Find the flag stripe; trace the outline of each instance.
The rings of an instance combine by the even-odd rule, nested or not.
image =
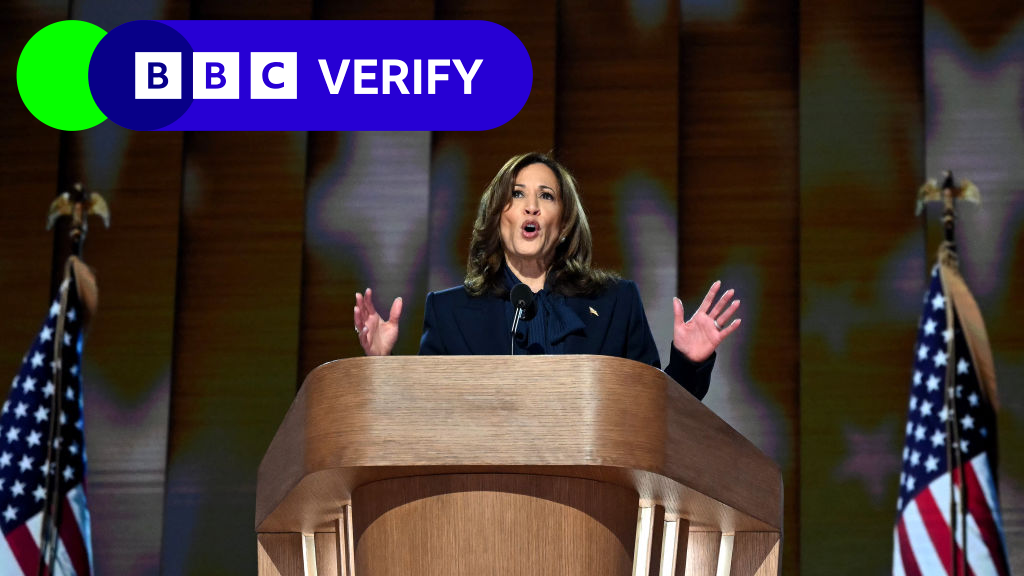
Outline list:
[[[900,531],[899,520],[893,530],[893,540],[894,538],[893,550],[892,576],[906,576],[901,555],[900,546]]]
[[[994,569],[992,563],[984,549],[984,544],[977,533],[978,525],[968,515],[968,544],[967,548],[968,558],[968,575],[973,574],[980,566],[985,574],[990,574]],[[949,475],[943,475],[940,479],[933,482],[929,489],[932,493],[932,497],[938,502],[949,502]],[[957,563],[961,562],[962,546],[964,539],[964,524],[962,517],[956,516],[956,559]],[[952,494],[956,499],[956,510],[962,509],[961,496],[961,486],[959,486],[959,469],[953,469],[953,480],[956,491]],[[948,529],[952,529],[952,523],[949,519],[949,513],[947,508],[942,508],[942,519]],[[949,547],[948,541],[945,547]],[[974,526],[974,531],[970,530]]]
[[[27,525],[23,524],[7,534],[6,539],[15,558],[23,573],[26,575],[37,574],[41,552]],[[44,569],[44,574],[49,572]]]
[[[67,550],[64,545],[62,539],[58,538],[57,544],[58,542],[57,553],[54,562],[55,566],[52,570],[54,576],[78,576],[78,574],[69,558]]]
[[[906,531],[911,550],[911,554],[917,563],[920,573],[929,575],[946,574],[946,569],[936,551],[931,539],[928,534],[922,516],[915,500],[905,508],[902,520],[905,524]]]
[[[78,520],[67,507],[67,503],[62,498],[62,515],[60,531],[57,535],[57,542],[56,553],[53,560],[53,565],[48,567],[50,573],[56,576],[73,576],[91,574],[87,571],[83,572],[71,561],[66,544],[65,526],[69,524],[76,524],[75,532],[81,537],[80,533],[77,529]],[[26,521],[24,525],[32,536],[36,548],[41,550],[42,520],[44,513],[40,512]],[[78,488],[67,493],[69,496],[75,494]],[[89,567],[88,560],[82,566]]]
[[[12,549],[8,543],[6,538],[0,538],[0,567],[10,567],[17,566],[17,560],[13,553]]]
[[[909,576],[923,576],[918,565],[908,537],[906,527],[902,518],[897,523],[897,530],[898,544],[895,549],[900,558],[900,563],[894,563],[899,570]],[[894,576],[896,571],[894,568]]]
[[[919,494],[915,500],[926,530],[936,553],[940,559],[941,565],[947,573],[951,572],[953,557],[951,549],[951,532],[944,516],[934,498],[930,489],[926,489]],[[934,484],[942,484],[947,482],[940,480]],[[959,546],[957,546],[957,554],[959,554]]]
[[[969,567],[973,572],[988,575],[999,574],[999,569],[991,554],[990,550],[982,538],[982,533],[974,516],[969,513],[967,517],[968,539],[968,557]]]
[[[89,574],[89,565],[88,558],[76,517],[66,497],[62,501],[62,521],[59,530],[62,543],[77,574]]]
[[[999,528],[999,534],[1001,540],[1003,536],[1002,529],[1002,520],[1000,510],[995,492],[996,488],[990,467],[988,458],[986,454],[981,454],[970,462],[978,481],[979,487],[984,495],[986,504],[993,516],[994,521]]]
[[[92,560],[93,556],[93,550],[91,544],[91,527],[90,516],[86,501],[85,481],[80,485],[68,492],[67,497],[71,509],[74,514],[86,551],[90,570],[86,573],[91,574],[93,570]]]
[[[984,496],[995,525],[996,539],[999,549],[993,552],[993,556],[999,559],[1004,569],[1006,574],[1010,574],[1010,568],[1001,512],[999,505],[996,485],[989,463],[989,458],[985,453],[971,461],[973,470],[977,478],[979,487]]]
[[[1003,552],[1004,548],[998,537],[1001,531],[995,523],[989,506],[984,496],[974,465],[978,458],[967,465],[966,482],[968,497],[968,511],[977,524],[978,530],[988,552],[989,560],[993,562],[1000,576],[1008,576],[1009,572]],[[980,458],[986,457],[983,454]]]
[[[61,539],[60,534],[57,534],[57,548],[53,566],[48,566],[48,573],[58,576],[69,576],[75,574],[74,570]],[[33,542],[40,554],[42,553],[41,549],[42,523],[43,513],[41,511],[26,521],[24,525],[32,536]]]
[[[986,574],[995,574],[996,568],[979,531],[979,527],[973,516],[968,513],[966,520],[967,525],[963,527],[964,523],[958,511],[956,541],[962,547],[964,528],[966,528],[967,540],[968,574],[979,572]],[[949,502],[950,494],[947,474],[941,481],[933,482],[931,489],[933,497],[939,502]],[[961,488],[959,480],[959,470],[954,470],[954,476],[956,489],[953,494],[956,498],[958,510],[962,510],[961,505]],[[944,509],[943,515],[948,527],[951,523],[948,515],[948,511]]]

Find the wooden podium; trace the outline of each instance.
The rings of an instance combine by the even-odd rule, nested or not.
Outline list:
[[[620,358],[574,355],[525,357],[488,356],[352,358],[324,364],[308,375],[259,466],[256,505],[259,575],[377,576],[382,575],[656,575],[778,575],[782,528],[782,479],[777,465],[665,374],[649,366]]]

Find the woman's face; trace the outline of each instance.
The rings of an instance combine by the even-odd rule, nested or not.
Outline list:
[[[562,215],[562,198],[556,174],[544,163],[534,163],[520,170],[515,179],[511,202],[502,213],[500,223],[500,233],[506,258],[518,262],[534,260],[535,264],[546,268],[550,263],[561,235]]]

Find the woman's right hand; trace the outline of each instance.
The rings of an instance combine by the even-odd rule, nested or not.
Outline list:
[[[354,310],[355,327],[361,345],[366,355],[371,356],[380,356],[389,355],[397,342],[399,331],[399,321],[403,305],[401,297],[396,298],[391,307],[388,320],[383,320],[375,308],[372,301],[372,290],[367,287],[365,294],[355,293],[356,303]]]

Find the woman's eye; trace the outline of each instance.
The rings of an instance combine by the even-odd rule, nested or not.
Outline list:
[[[541,196],[541,198],[548,200],[555,200],[555,198],[553,194],[549,192],[543,192]]]
[[[512,195],[513,198],[520,198],[524,197],[524,195],[523,191],[518,189],[514,189]]]

